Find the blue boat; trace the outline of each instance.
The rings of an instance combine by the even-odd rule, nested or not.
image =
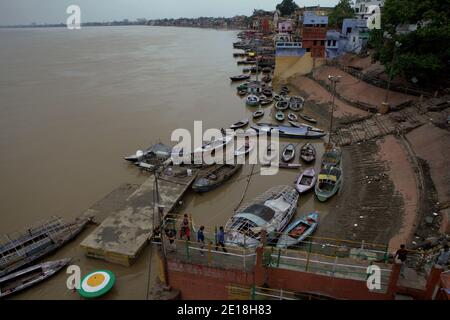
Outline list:
[[[289,225],[287,229],[283,232],[279,239],[277,243],[277,248],[286,248],[298,244],[304,240],[308,237],[314,232],[318,225],[319,220],[319,216],[318,212],[313,212],[295,221]]]

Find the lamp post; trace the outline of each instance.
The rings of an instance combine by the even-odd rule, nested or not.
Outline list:
[[[385,110],[389,110],[389,105],[388,98],[389,100],[390,87],[392,79],[393,73],[393,68],[396,58],[397,54],[397,50],[401,45],[402,44],[397,41],[396,40],[395,44],[392,61],[391,60],[391,65],[389,73],[388,81],[387,86],[385,98],[383,103],[382,104],[382,108],[383,106]]]
[[[331,140],[333,123],[334,113],[335,103],[336,87],[337,81],[338,83],[341,77],[342,76],[337,76],[329,75],[328,78],[331,82],[333,87],[332,96],[332,105],[330,118],[329,137],[328,142],[328,146],[331,146]]]

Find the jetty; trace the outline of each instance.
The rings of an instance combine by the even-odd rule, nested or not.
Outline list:
[[[159,215],[154,204],[158,193],[158,207],[162,209],[163,217],[174,208],[191,185],[198,174],[198,169],[189,169],[185,167],[168,167],[158,174],[157,183],[153,174],[144,183],[136,188],[131,187],[120,187],[88,209],[86,213],[94,217],[107,216],[99,226],[87,237],[82,241],[81,245],[87,256],[127,266],[132,264],[151,238],[159,220]]]

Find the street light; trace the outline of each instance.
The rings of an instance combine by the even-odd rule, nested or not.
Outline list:
[[[331,139],[333,122],[334,114],[335,103],[336,87],[337,82],[339,82],[341,77],[341,76],[338,75],[338,76],[329,75],[328,78],[332,83],[333,88],[332,95],[332,104],[330,120],[329,137],[328,142],[328,146],[331,146]]]

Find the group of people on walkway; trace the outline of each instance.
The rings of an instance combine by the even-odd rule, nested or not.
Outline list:
[[[190,242],[191,240],[191,234],[189,216],[185,213],[180,227],[179,233],[179,237],[181,240],[185,239]],[[225,246],[225,236],[224,227],[220,226],[215,238],[215,251],[219,250],[219,246],[224,252],[228,252]],[[205,255],[203,251],[205,247],[205,228],[202,224],[197,232],[197,242],[200,243],[201,255]],[[167,228],[166,231],[166,235],[168,238],[171,248],[171,249],[175,250],[176,230],[173,228]]]

